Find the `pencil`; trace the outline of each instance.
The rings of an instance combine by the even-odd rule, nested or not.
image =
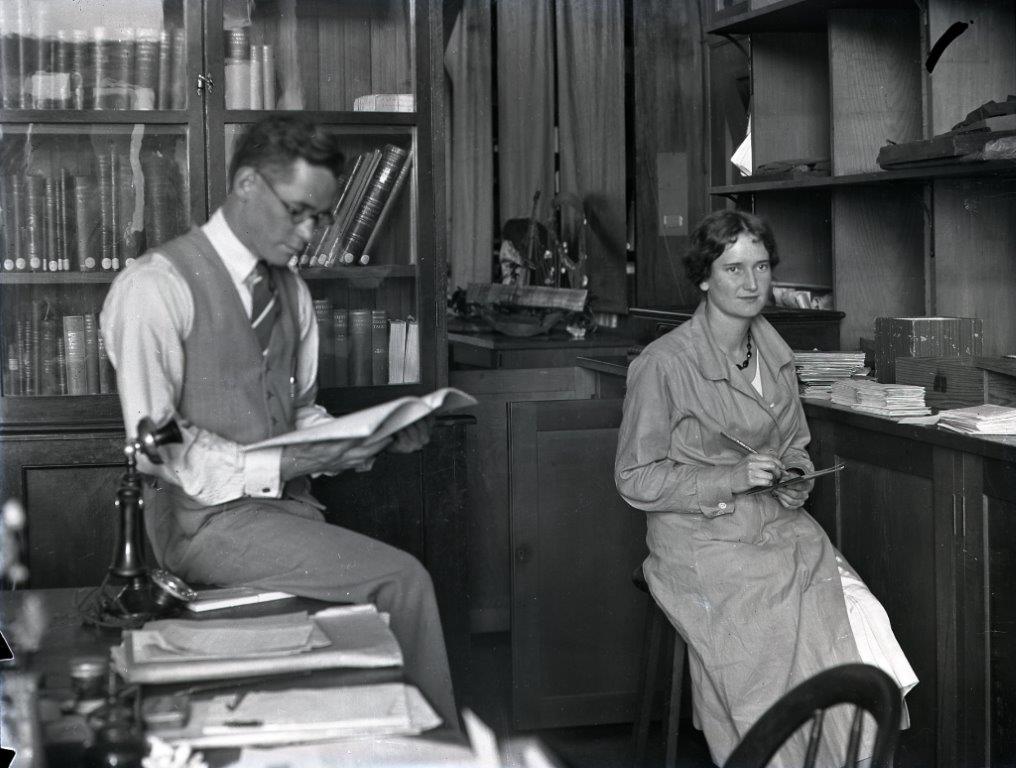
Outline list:
[[[735,444],[747,455],[759,453],[754,449],[745,443],[737,438],[721,430],[720,435]]]

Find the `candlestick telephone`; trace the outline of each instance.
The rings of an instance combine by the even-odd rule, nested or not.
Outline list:
[[[172,419],[158,427],[152,419],[145,417],[138,422],[136,437],[127,439],[124,446],[126,469],[117,491],[115,504],[119,512],[119,527],[112,562],[101,585],[87,594],[78,607],[85,623],[101,626],[120,627],[136,627],[153,618],[171,613],[196,597],[195,592],[176,576],[164,570],[146,568],[144,550],[143,502],[141,491],[142,476],[137,470],[137,457],[143,455],[156,465],[163,462],[159,450],[162,446],[182,442],[182,437],[176,421]]]

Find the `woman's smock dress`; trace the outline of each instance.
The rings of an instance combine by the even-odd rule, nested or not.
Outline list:
[[[653,597],[688,643],[695,717],[707,738],[714,761],[721,765],[746,731],[784,692],[820,671],[835,665],[861,661],[852,634],[838,568],[838,553],[815,519],[803,510],[786,509],[770,494],[731,494],[728,470],[743,457],[721,430],[760,451],[773,451],[788,467],[813,468],[805,448],[811,438],[798,395],[792,352],[764,317],[755,317],[750,328],[761,358],[764,398],[718,349],[708,330],[703,303],[689,321],[651,344],[630,366],[615,469],[616,488],[630,505],[646,511],[649,554],[643,569]],[[830,711],[825,724],[826,744],[843,759],[851,710],[842,707]],[[774,759],[772,765],[801,765],[806,736],[799,734]],[[823,754],[818,765],[835,764],[832,754]]]

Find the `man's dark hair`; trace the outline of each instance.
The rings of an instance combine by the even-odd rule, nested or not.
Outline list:
[[[712,263],[723,253],[727,246],[735,242],[740,234],[746,233],[759,240],[768,253],[771,267],[775,267],[779,261],[775,239],[770,226],[764,219],[745,211],[727,209],[712,213],[704,218],[696,228],[691,237],[691,247],[683,259],[688,279],[697,286],[710,277]]]
[[[229,167],[230,187],[239,168],[246,166],[259,170],[278,173],[289,166],[297,159],[302,159],[310,164],[327,168],[337,177],[342,171],[345,160],[336,138],[321,126],[297,115],[269,117],[251,125],[238,142]]]

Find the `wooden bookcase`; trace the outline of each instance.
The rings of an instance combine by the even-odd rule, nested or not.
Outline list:
[[[714,46],[710,57],[711,195],[726,197],[771,219],[781,250],[780,280],[832,287],[836,309],[847,313],[841,325],[841,347],[856,350],[861,338],[873,337],[873,317],[936,314],[981,317],[985,325],[985,355],[1016,350],[1016,309],[1007,298],[1016,288],[1016,265],[1012,258],[1016,161],[994,161],[884,171],[875,163],[879,148],[891,141],[899,144],[944,133],[982,103],[1016,93],[1016,9],[1010,0],[990,4],[968,0],[929,0],[923,11],[911,2],[866,2],[862,0],[787,0],[729,3],[707,0],[707,32],[735,41],[751,54],[740,64],[750,76],[753,164],[800,159],[828,159],[831,175],[787,180],[741,177],[728,160],[742,136],[733,137],[722,111],[736,85],[739,61],[728,43]],[[950,44],[930,74],[924,66],[929,48],[955,20],[969,23],[969,28]]]
[[[370,265],[309,269],[306,274],[313,296],[343,308],[385,309],[389,318],[414,317],[419,325],[420,376],[415,383],[347,387],[324,381],[318,400],[334,412],[345,412],[395,397],[429,391],[446,383],[443,44],[442,3],[425,0],[375,0],[340,4],[326,0],[190,1],[178,0],[84,4],[69,0],[6,2],[0,15],[3,51],[36,50],[39,39],[69,40],[74,29],[87,40],[123,37],[113,26],[156,28],[134,36],[158,39],[162,29],[178,41],[178,103],[143,102],[135,81],[126,84],[124,108],[93,109],[94,100],[39,110],[37,101],[0,102],[0,160],[4,180],[31,174],[94,176],[110,151],[119,154],[123,199],[119,212],[137,231],[120,264],[159,242],[151,217],[176,212],[174,227],[158,229],[168,238],[204,221],[225,197],[232,142],[243,127],[273,112],[298,111],[329,126],[339,136],[349,164],[358,154],[391,143],[412,151],[411,171],[380,236]],[[108,565],[117,518],[112,504],[122,465],[123,428],[117,395],[111,392],[72,396],[39,386],[31,396],[17,392],[7,361],[8,348],[19,339],[17,318],[36,302],[59,316],[98,312],[116,271],[81,271],[76,251],[69,271],[0,270],[0,323],[4,344],[3,384],[0,405],[0,499],[20,497],[28,508],[27,559],[32,587],[84,586],[98,583]],[[361,478],[323,481],[318,490],[338,521],[402,544],[424,561],[465,562],[465,544],[459,527],[451,538],[439,527],[465,513],[460,493],[462,424],[435,429],[434,441],[422,454],[380,461],[366,486]],[[274,110],[266,110],[263,80],[261,102],[235,100],[266,44],[274,54]],[[170,197],[157,197],[139,183],[137,161],[159,153],[177,178]],[[464,598],[463,571],[434,564],[442,609],[458,611]],[[416,97],[412,111],[354,111],[356,97],[379,93],[407,93]],[[2,242],[10,243],[27,221],[5,211]],[[379,519],[385,487],[400,498],[398,514]],[[82,79],[88,97],[94,96],[94,66]],[[35,57],[22,54],[28,73],[36,72]],[[243,69],[247,46],[258,46]],[[45,216],[32,225],[44,227],[55,220]],[[5,73],[20,60],[4,59]],[[82,192],[99,192],[82,180]]]

